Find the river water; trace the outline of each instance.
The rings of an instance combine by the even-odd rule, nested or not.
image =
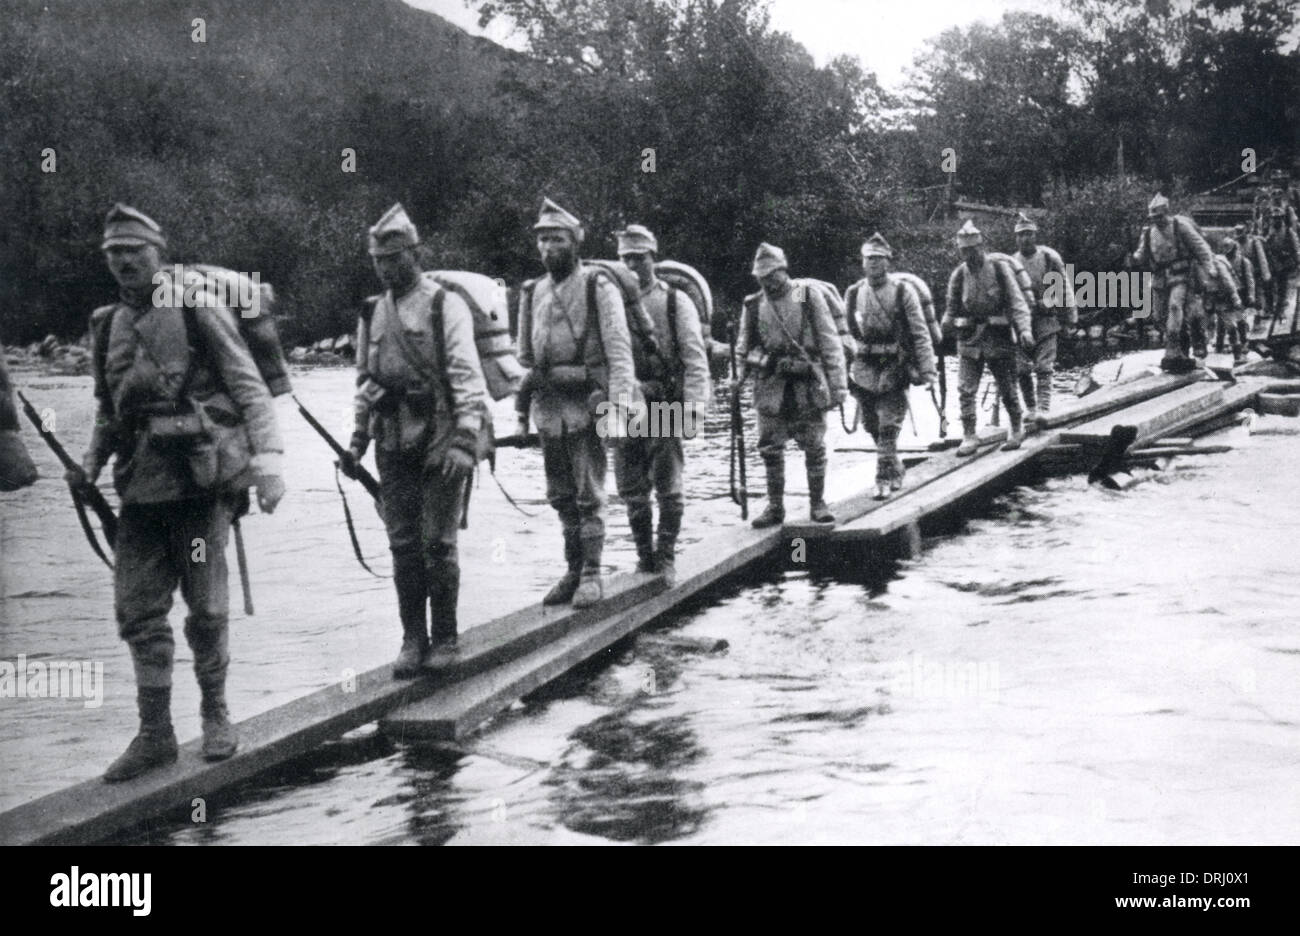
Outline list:
[[[1300,461],[1300,423],[1263,416],[1254,429],[1222,432],[1231,452],[1181,459],[1120,493],[1088,487],[1082,477],[1050,478],[999,497],[957,530],[927,539],[921,559],[825,569],[773,565],[732,580],[492,720],[458,745],[392,745],[368,727],[209,803],[206,822],[161,821],[122,840],[182,843],[1296,843],[1300,838],[1300,639],[1295,628],[1294,539],[1300,511],[1289,466]],[[0,497],[0,660],[86,660],[103,664],[103,700],[0,698],[0,810],[100,774],[134,732],[134,687],[128,658],[112,624],[110,574],[87,549],[61,481]],[[290,451],[287,498],[275,515],[245,521],[257,615],[244,617],[232,582],[230,702],[235,718],[248,717],[391,659],[400,640],[390,582],[369,577],[351,558],[328,452],[284,398],[277,402]],[[519,606],[538,600],[560,570],[558,527],[545,501],[538,454],[503,450],[497,473],[532,519],[514,511],[484,473],[462,541],[462,630],[499,613],[503,593]],[[702,438],[689,446],[685,546],[740,520],[727,495],[726,408],[717,400]],[[90,433],[89,379],[13,374],[77,456]],[[328,426],[342,432],[352,376],[345,369],[297,371],[294,389]],[[198,699],[176,607],[177,666],[172,715],[182,741],[198,734]],[[357,486],[347,488],[364,550],[378,571],[389,569],[382,527]],[[870,482],[872,455],[833,452],[829,495],[840,497]],[[612,572],[635,562],[621,505],[612,504],[606,561]],[[904,445],[934,439],[935,410],[914,390],[918,437],[905,430]],[[787,455],[791,514],[803,514],[806,489],[794,449]],[[59,477],[53,458],[31,433],[27,440],[45,479]],[[864,445],[835,424],[831,446]],[[498,431],[509,431],[509,402],[498,406]],[[750,461],[751,489],[762,490],[761,465]],[[729,642],[723,652],[704,650],[705,638]]]

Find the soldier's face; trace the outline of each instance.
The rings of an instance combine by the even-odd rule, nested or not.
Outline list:
[[[155,245],[115,245],[105,249],[104,253],[107,265],[120,287],[127,289],[143,289],[152,285],[153,275],[162,268],[161,254]]]
[[[868,277],[873,280],[878,280],[888,272],[889,259],[883,256],[874,255],[863,258],[863,268]]]
[[[652,254],[644,252],[637,253],[626,253],[619,256],[621,260],[638,278],[640,284],[643,289],[651,286],[654,279],[654,262]]]
[[[959,247],[959,253],[964,263],[971,269],[977,269],[983,264],[984,256],[984,250],[983,246],[979,244],[969,245]]]
[[[537,244],[541,260],[548,271],[554,275],[565,275],[574,268],[576,260],[576,241],[572,232],[562,229],[548,229],[538,232]]]
[[[1150,216],[1151,223],[1162,228],[1167,224],[1169,215],[1165,211],[1160,210]]]
[[[413,250],[405,249],[399,252],[372,257],[373,265],[377,276],[387,289],[401,291],[413,284],[419,274],[419,265]]]
[[[1035,246],[1034,241],[1034,232],[1028,231],[1020,231],[1015,235],[1018,248],[1023,253],[1027,255],[1033,252]]]
[[[775,296],[783,294],[789,284],[789,277],[787,269],[781,268],[770,272],[759,279],[760,286],[768,295]]]

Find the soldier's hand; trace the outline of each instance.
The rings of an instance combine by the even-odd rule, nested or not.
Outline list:
[[[1022,348],[1027,351],[1033,351],[1035,346],[1035,342],[1032,334],[1025,332],[1021,332],[1019,336],[1019,342]]]
[[[273,512],[285,493],[285,486],[282,479],[279,475],[264,475],[256,478],[255,483],[259,508],[264,513],[269,514]]]
[[[78,466],[75,466],[66,470],[64,476],[65,480],[72,489],[79,492],[93,485],[84,469]]]
[[[459,447],[452,447],[447,450],[441,465],[441,475],[444,480],[453,485],[462,483],[471,474],[475,462],[473,454]]]
[[[840,388],[832,391],[832,397],[834,405],[838,406],[842,404],[846,401],[848,394],[846,389]]]
[[[529,417],[525,414],[519,414],[517,418],[515,429],[515,434],[522,436],[527,436],[529,428]]]
[[[343,474],[354,481],[357,477],[357,469],[363,456],[362,452],[354,447],[344,452],[340,457],[338,461],[338,465]]]

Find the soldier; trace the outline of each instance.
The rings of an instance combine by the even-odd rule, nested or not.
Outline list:
[[[758,413],[759,447],[767,475],[768,505],[751,524],[759,529],[784,522],[784,447],[791,438],[804,451],[810,501],[809,516],[816,523],[835,522],[824,500],[826,464],[826,411],[842,403],[847,394],[844,351],[831,313],[819,289],[792,283],[783,250],[765,243],[759,245],[751,271],[762,291],[745,297],[736,351],[741,364],[741,381],[751,372],[756,374],[754,400]]]
[[[247,509],[248,486],[255,485],[261,511],[271,513],[285,492],[278,465],[283,449],[271,397],[230,311],[205,295],[192,310],[181,307],[188,290],[174,283],[164,260],[166,241],[159,225],[141,212],[118,203],[107,215],[101,249],[120,290],[119,302],[95,310],[91,317],[93,375],[98,411],[91,439],[80,468],[66,472],[69,484],[83,488],[93,485],[110,456],[115,456],[114,480],[121,502],[114,574],[115,607],[120,637],[129,645],[136,677],[140,731],[103,777],[108,782],[123,781],[178,758],[170,711],[174,639],[167,617],[178,582],[189,611],[184,627],[201,693],[202,755],[210,761],[231,757],[238,744],[225,699],[228,652],[228,587],[225,551],[231,521]],[[203,543],[202,560],[195,559],[195,543]]]
[[[638,399],[629,331],[621,293],[608,274],[578,261],[584,233],[578,218],[546,198],[535,226],[537,246],[548,275],[524,284],[521,296],[518,331],[519,361],[530,370],[522,387],[534,390],[532,413],[541,441],[549,502],[561,518],[567,572],[542,600],[545,605],[572,602],[574,607],[587,607],[602,599],[601,560],[605,534],[603,515],[606,455],[599,427],[621,424],[620,402]],[[602,403],[615,405],[611,421],[608,406],[599,424],[595,416]]]
[[[1017,343],[1026,353],[1034,348],[1031,313],[1011,262],[1005,255],[987,256],[984,250],[982,232],[968,219],[956,235],[962,262],[952,271],[947,288],[947,307],[941,324],[945,335],[956,334],[959,358],[959,394],[964,439],[956,451],[959,456],[970,456],[978,449],[976,397],[986,361],[1010,420],[1010,437],[1003,447],[1008,450],[1019,449],[1023,438],[1023,413],[1017,385]]]
[[[1073,301],[1073,289],[1067,284],[1065,308],[1050,307],[1044,300],[1046,274],[1057,273],[1063,283],[1066,276],[1065,266],[1059,254],[1052,248],[1036,244],[1037,224],[1021,212],[1014,229],[1019,258],[1030,279],[1036,301],[1031,313],[1034,347],[1032,355],[1023,360],[1019,380],[1027,409],[1025,416],[1027,422],[1045,423],[1051,405],[1053,373],[1058,350],[1059,316],[1064,315],[1071,326],[1078,323],[1077,307]],[[1035,377],[1037,381],[1037,390],[1035,394]]]
[[[1295,230],[1288,226],[1285,212],[1279,207],[1275,207],[1271,214],[1272,226],[1265,240],[1269,266],[1273,276],[1273,304],[1271,312],[1280,325],[1288,312],[1297,283],[1297,275],[1300,271],[1300,241]]]
[[[846,292],[847,325],[857,345],[851,368],[849,388],[857,400],[866,431],[871,434],[877,446],[876,499],[883,500],[902,487],[904,470],[897,453],[897,442],[908,407],[907,389],[909,384],[933,386],[937,378],[931,336],[917,291],[901,276],[888,271],[893,250],[880,233],[875,233],[861,248],[866,277],[852,284]]]
[[[488,419],[486,385],[474,339],[472,314],[461,298],[420,274],[418,231],[400,204],[394,204],[370,230],[368,252],[385,292],[369,300],[359,322],[357,341],[358,388],[354,403],[355,425],[349,451],[339,466],[350,476],[374,439],[382,500],[382,511],[393,559],[393,574],[403,638],[393,669],[393,678],[411,678],[453,649],[458,635],[457,611],[460,579],[457,539],[471,475]]]
[[[646,403],[676,404],[682,410],[682,436],[638,436],[619,441],[614,447],[614,470],[619,493],[627,507],[629,524],[638,553],[638,572],[662,572],[671,579],[675,574],[675,549],[683,514],[682,472],[684,463],[683,438],[693,438],[706,415],[710,390],[710,376],[699,314],[689,295],[656,277],[654,267],[659,248],[654,234],[642,225],[632,225],[618,234],[619,258],[637,275],[641,289],[641,304],[651,319],[666,372],[640,385]],[[659,502],[659,525],[656,543],[650,496],[652,487]],[[663,427],[663,420],[650,419],[650,426]]]
[[[1247,288],[1244,282],[1238,279],[1232,263],[1224,254],[1214,254],[1214,276],[1207,289],[1205,298],[1208,314],[1217,318],[1221,333],[1226,332],[1232,349],[1235,366],[1246,363],[1244,338],[1238,327],[1242,324],[1243,300],[1241,295]],[[1225,243],[1235,244],[1230,238],[1224,238]],[[1245,270],[1249,272],[1249,263],[1243,263]]]
[[[1268,263],[1267,252],[1263,239],[1251,231],[1246,224],[1237,224],[1233,229],[1234,238],[1240,252],[1249,262],[1255,285],[1255,301],[1251,304],[1259,310],[1258,318],[1264,318],[1271,309],[1272,280],[1271,269]]]
[[[1222,256],[1227,262],[1236,286],[1236,295],[1238,300],[1233,311],[1221,316],[1221,325],[1216,351],[1223,352],[1224,329],[1230,320],[1234,329],[1228,336],[1237,364],[1244,363],[1248,330],[1243,310],[1256,306],[1256,284],[1253,265],[1235,239],[1229,236],[1224,236],[1221,243]]]
[[[1149,222],[1144,228],[1132,258],[1135,265],[1152,270],[1153,312],[1158,318],[1164,316],[1166,352],[1161,364],[1162,369],[1175,373],[1188,372],[1194,367],[1183,344],[1183,326],[1187,325],[1196,357],[1203,359],[1208,352],[1202,298],[1203,284],[1209,281],[1213,267],[1212,252],[1191,218],[1169,215],[1169,200],[1158,193],[1148,205]]]

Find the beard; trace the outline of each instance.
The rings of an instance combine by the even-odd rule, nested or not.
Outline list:
[[[552,278],[558,281],[566,278],[575,270],[577,263],[576,251],[572,247],[546,254],[543,258],[543,264]]]

